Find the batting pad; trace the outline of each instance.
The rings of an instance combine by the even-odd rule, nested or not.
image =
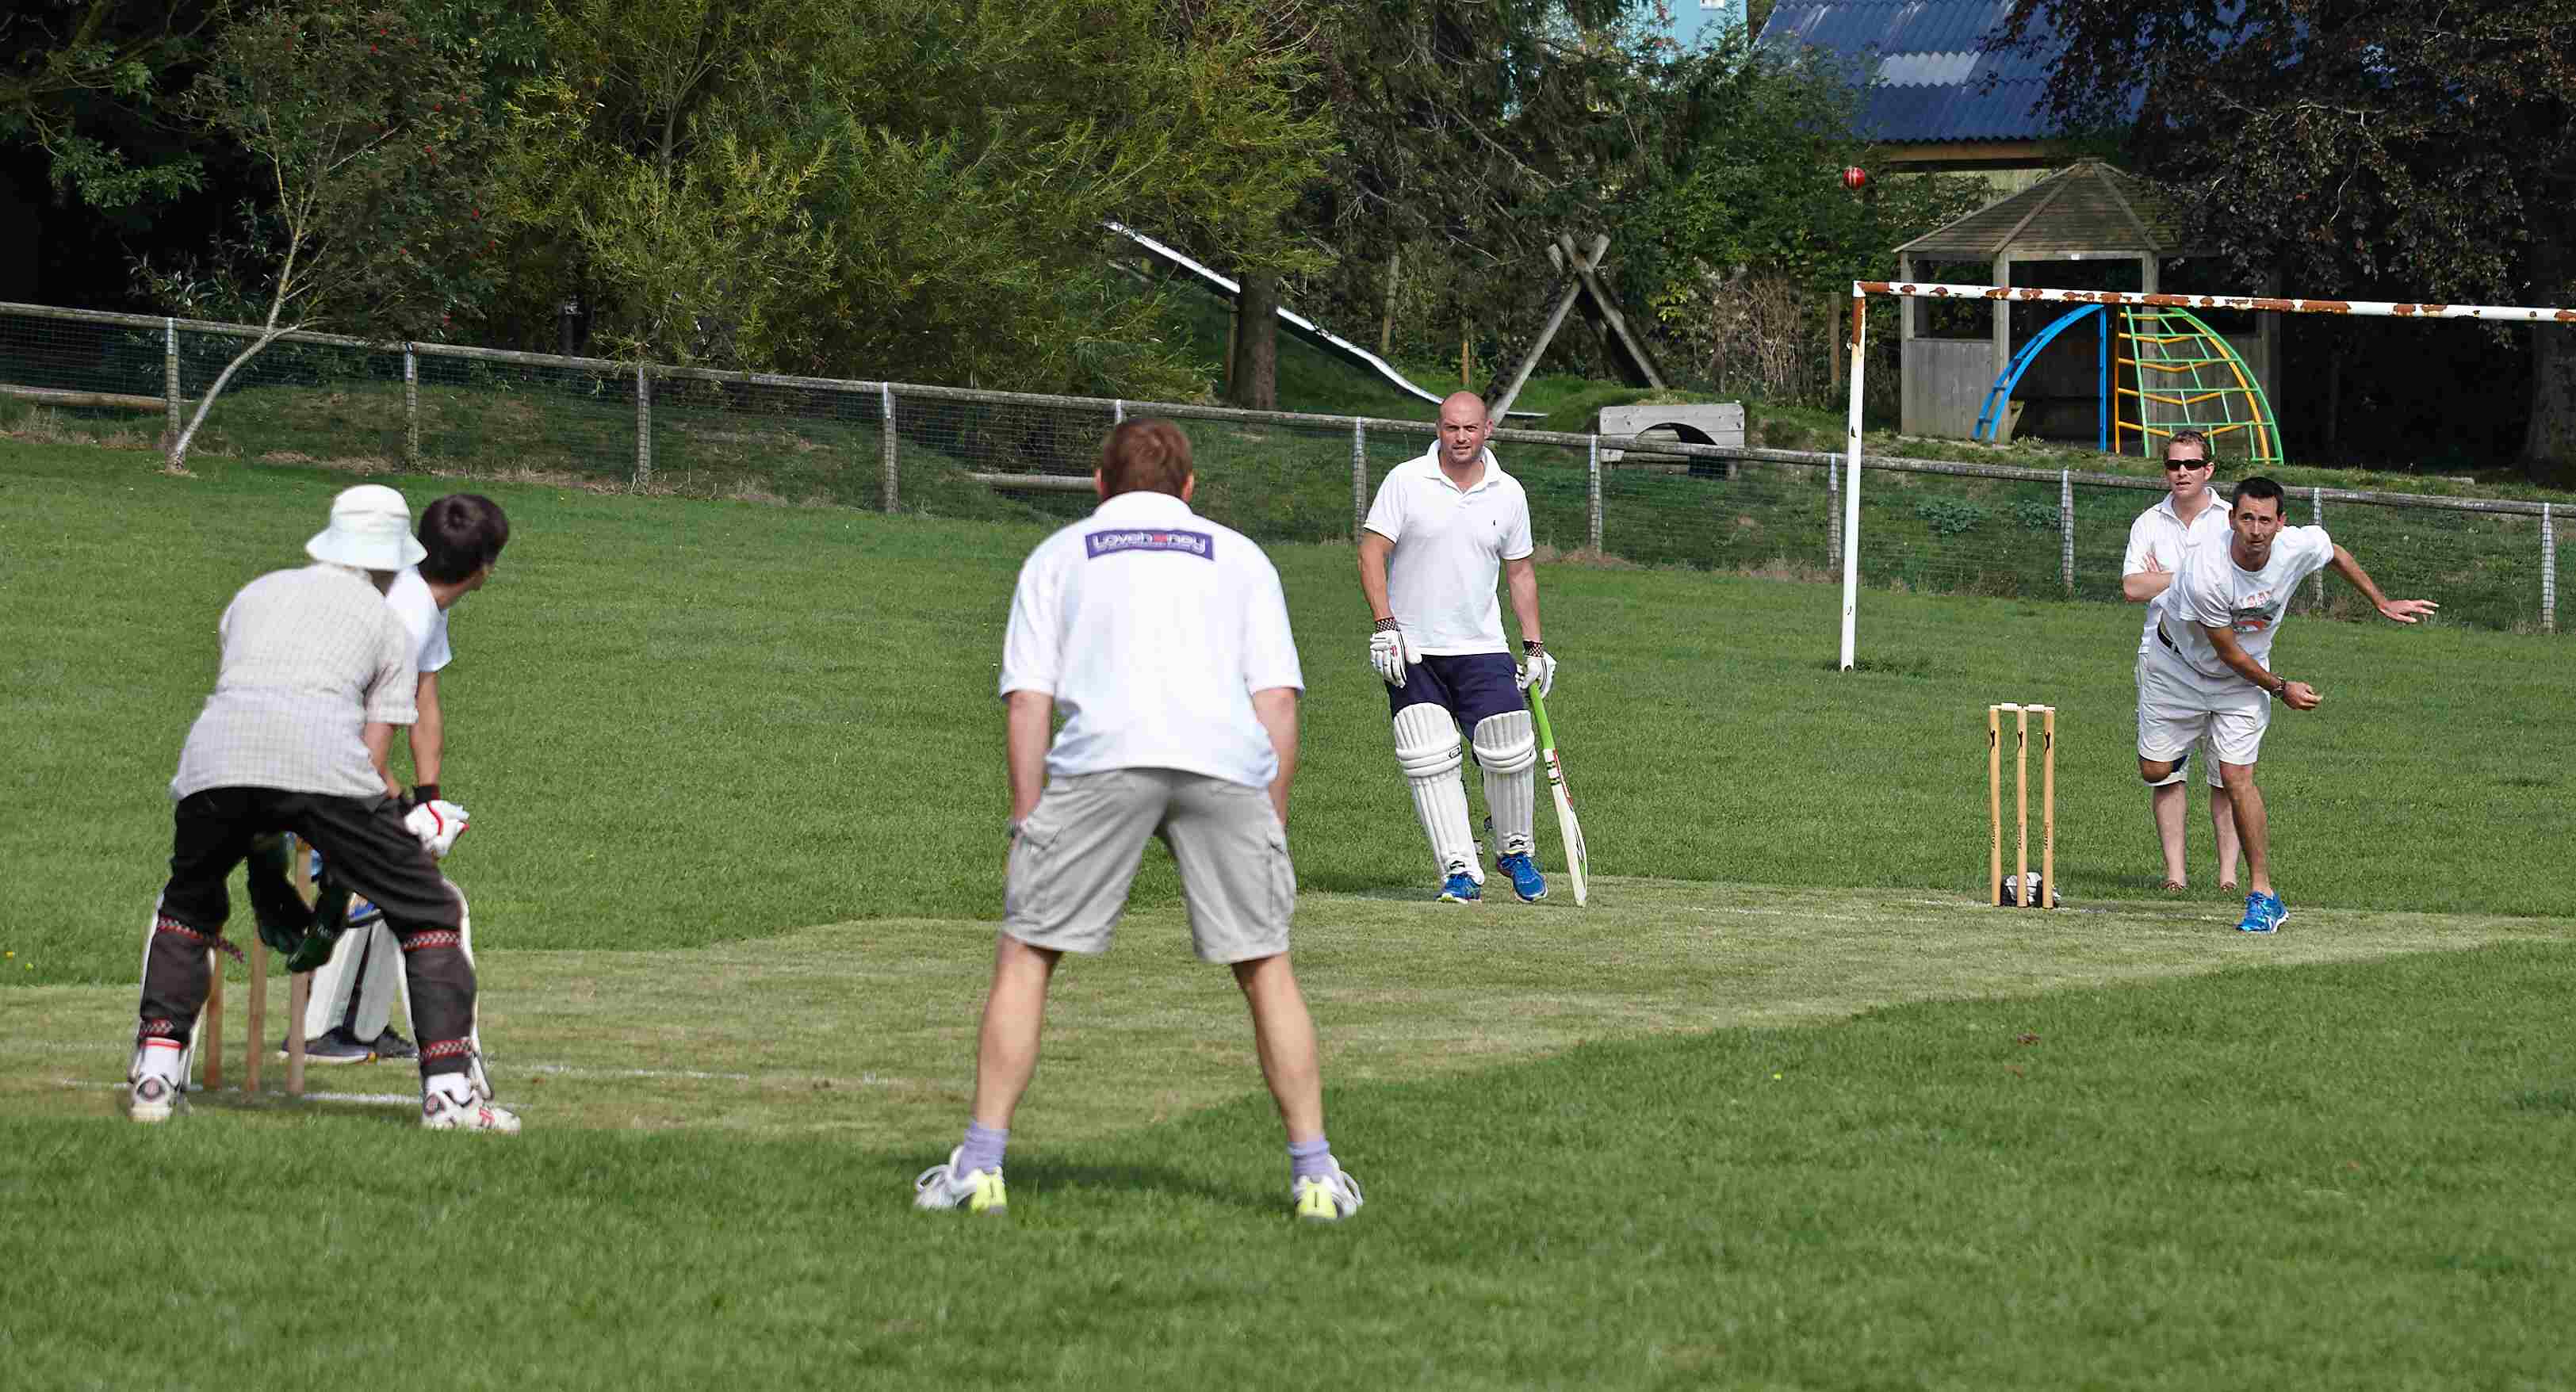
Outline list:
[[[1392,718],[1398,762],[1408,781],[1417,814],[1425,829],[1439,875],[1474,872],[1477,862],[1463,779],[1460,774],[1461,756],[1455,722],[1443,706],[1428,702],[1405,706]]]
[[[1477,759],[1483,773],[1486,807],[1492,820],[1499,854],[1530,853],[1534,845],[1536,743],[1530,714],[1526,710],[1493,714],[1478,723],[1472,737]]]

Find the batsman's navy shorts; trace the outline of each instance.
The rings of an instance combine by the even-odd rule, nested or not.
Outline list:
[[[1525,711],[1527,703],[1517,683],[1517,665],[1507,653],[1486,653],[1458,655],[1433,655],[1407,667],[1405,685],[1388,687],[1391,715],[1415,704],[1432,703],[1445,707],[1462,728],[1472,732],[1480,721],[1492,715]]]

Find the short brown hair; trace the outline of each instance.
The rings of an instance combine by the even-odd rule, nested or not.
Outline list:
[[[1104,481],[1104,497],[1139,491],[1153,491],[1178,496],[1193,473],[1191,449],[1187,438],[1173,422],[1159,418],[1134,418],[1115,427],[1105,439],[1097,468]]]
[[[478,569],[496,562],[510,535],[506,517],[498,504],[481,494],[453,494],[439,499],[424,508],[416,534],[426,553],[418,568],[424,579],[442,583],[458,583],[468,578]]]
[[[2214,452],[2206,435],[2198,429],[2185,429],[2173,433],[2165,443],[2165,457],[2170,458],[2170,451],[2177,446],[2193,446],[2199,449],[2202,459],[2214,461]]]

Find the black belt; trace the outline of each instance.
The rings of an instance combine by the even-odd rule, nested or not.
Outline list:
[[[2178,652],[2178,648],[2166,633],[2159,621],[2155,626],[2155,633],[2158,641],[2170,650],[2174,650]]]

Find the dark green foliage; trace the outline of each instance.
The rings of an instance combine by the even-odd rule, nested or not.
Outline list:
[[[1950,498],[1926,498],[1916,502],[1913,509],[1915,516],[1922,520],[1936,536],[1955,536],[1977,529],[1991,518],[1988,508],[1973,502]]]
[[[2066,45],[2048,88],[2052,106],[2076,127],[2126,130],[2141,169],[2166,181],[2185,223],[2185,242],[2222,253],[2240,288],[2283,274],[2287,293],[2348,298],[2559,305],[2576,301],[2576,251],[2564,205],[2576,172],[2576,132],[2568,97],[2576,87],[2576,4],[2568,0],[2407,0],[2363,6],[2268,0],[2214,7],[2198,0],[2020,0],[2014,22],[2036,28],[2041,14]],[[2529,359],[2498,355],[2500,369],[2529,374],[2531,416],[2522,451],[2536,480],[2576,467],[2576,345],[2562,329],[2531,329]],[[2421,391],[2411,376],[2387,383],[2399,393]]]

